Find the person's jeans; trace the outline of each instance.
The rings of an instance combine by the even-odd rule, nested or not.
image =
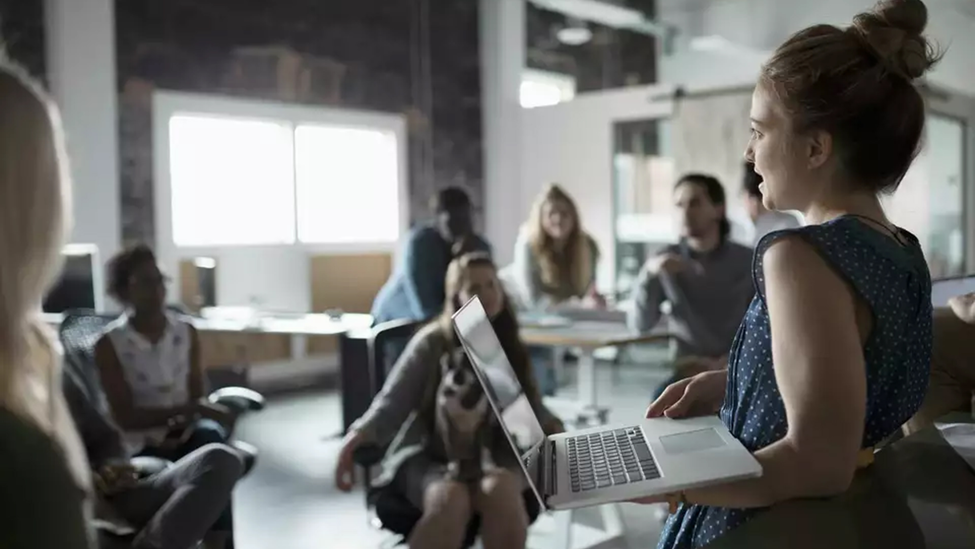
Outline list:
[[[132,549],[191,549],[210,531],[233,533],[233,522],[230,503],[232,490],[243,473],[244,465],[239,455],[226,445],[207,445],[188,454],[163,471],[139,482],[137,486],[112,496],[106,500],[122,517],[140,529],[132,545]]]
[[[226,429],[218,422],[208,419],[199,419],[194,422],[191,428],[192,432],[184,443],[174,448],[163,448],[152,446],[147,446],[141,451],[140,455],[156,457],[174,462],[202,447],[211,444],[221,444],[227,442],[228,436]]]
[[[528,352],[534,374],[540,393],[544,396],[553,396],[557,388],[557,381],[553,361],[553,348],[545,346],[528,346]]]

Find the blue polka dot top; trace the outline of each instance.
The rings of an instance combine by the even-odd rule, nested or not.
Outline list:
[[[919,408],[927,388],[932,350],[931,277],[916,238],[906,231],[899,231],[907,245],[901,245],[867,221],[851,216],[844,216],[823,224],[769,233],[758,243],[753,261],[753,278],[757,290],[736,335],[729,355],[728,383],[720,416],[733,435],[752,453],[781,439],[787,432],[786,414],[773,371],[770,329],[762,269],[762,256],[769,246],[783,236],[798,235],[815,248],[821,255],[851,286],[873,313],[874,325],[863,349],[866,367],[867,397],[866,421],[862,447],[874,446],[891,434]],[[668,520],[657,549],[701,547],[760,513],[763,509],[736,509],[684,505]]]

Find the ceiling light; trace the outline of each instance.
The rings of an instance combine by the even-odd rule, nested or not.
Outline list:
[[[692,38],[689,43],[689,48],[693,51],[729,55],[740,57],[750,57],[767,58],[769,54],[756,48],[749,47],[732,41],[720,35],[706,35]]]
[[[592,33],[584,22],[575,18],[569,18],[567,25],[556,32],[556,38],[563,44],[571,46],[578,46],[589,42],[592,38]]]
[[[592,0],[531,0],[535,5],[541,8],[562,13],[571,16],[599,23],[608,26],[619,28],[639,25],[644,23],[644,17],[642,13],[636,10],[604,2]]]

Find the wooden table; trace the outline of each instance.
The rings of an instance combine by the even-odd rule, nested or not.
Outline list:
[[[932,426],[877,451],[873,465],[858,474],[851,489],[842,496],[825,500],[811,500],[787,502],[776,506],[708,545],[709,549],[767,549],[787,547],[791,549],[923,549],[958,549],[975,547],[975,472]],[[959,414],[944,418],[948,423],[973,422],[972,416]]]
[[[308,338],[316,336],[337,336],[352,330],[368,328],[372,325],[373,319],[369,314],[346,314],[332,316],[321,314],[272,315],[265,315],[252,319],[225,317],[200,318],[194,317],[192,322],[201,335],[201,344],[204,337],[209,335],[214,336],[221,334],[271,334],[290,336],[290,359],[301,360],[307,356],[308,348]]]

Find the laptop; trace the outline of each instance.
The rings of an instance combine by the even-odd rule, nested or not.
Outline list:
[[[730,433],[717,416],[712,416],[675,420],[666,418],[644,419],[617,426],[603,426],[549,436],[545,435],[520,383],[514,373],[480,301],[475,296],[453,315],[454,328],[503,431],[519,460],[527,481],[544,510],[555,510],[585,507],[668,493],[760,476],[763,469],[750,453]]]

